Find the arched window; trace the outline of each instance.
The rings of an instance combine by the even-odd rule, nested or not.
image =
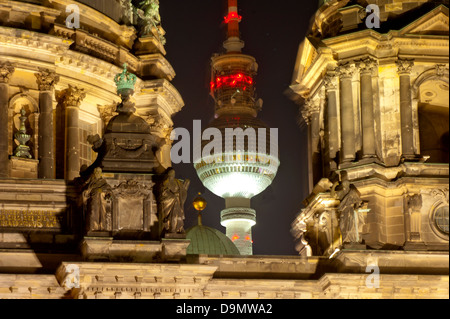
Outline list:
[[[449,141],[449,87],[448,83],[436,79],[432,79],[421,84],[419,88],[419,101],[418,110],[419,126],[420,152],[422,156],[429,156],[428,163],[449,163],[449,149],[448,145]]]

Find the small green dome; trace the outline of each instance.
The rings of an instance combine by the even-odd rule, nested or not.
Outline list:
[[[239,251],[232,241],[224,234],[218,230],[213,228],[202,225],[198,225],[188,229],[186,232],[186,238],[191,240],[190,244],[187,249],[187,254],[197,254],[220,255],[240,255]]]

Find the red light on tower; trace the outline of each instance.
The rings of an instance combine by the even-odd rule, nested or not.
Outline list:
[[[239,38],[239,23],[242,19],[242,18],[238,13],[237,0],[228,0],[228,14],[224,19],[225,22],[228,26],[228,38],[232,38],[236,37]]]
[[[230,21],[234,20],[233,21],[241,22],[242,18],[243,17],[237,14],[239,13],[235,12],[229,12],[229,14],[228,15],[224,17],[224,21],[227,25]]]
[[[212,91],[213,90],[218,89],[224,86],[234,88],[239,87],[243,88],[244,91],[250,86],[254,83],[252,77],[245,75],[241,73],[236,73],[238,74],[234,74],[227,76],[216,76],[214,80],[210,83],[210,87]]]

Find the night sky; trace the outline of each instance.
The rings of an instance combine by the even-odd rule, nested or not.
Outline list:
[[[256,82],[257,98],[262,98],[264,102],[263,109],[257,116],[270,127],[279,129],[279,147],[281,164],[273,184],[259,195],[253,198],[251,205],[257,214],[257,223],[253,228],[253,255],[297,255],[290,230],[292,222],[302,207],[302,202],[307,195],[307,154],[306,127],[300,127],[298,106],[284,94],[291,82],[299,45],[304,39],[312,17],[317,8],[317,0],[238,0],[239,14],[244,18],[240,24],[241,39],[245,41],[244,53],[255,57],[259,66]],[[173,67],[177,75],[172,82],[183,98],[185,105],[182,111],[174,116],[175,127],[183,127],[192,132],[193,119],[202,120],[202,129],[214,118],[214,102],[209,94],[210,72],[210,59],[213,53],[222,53],[226,30],[223,18],[227,12],[227,0],[160,0],[160,11],[163,27],[167,33],[166,57]],[[202,192],[208,204],[203,214],[203,224],[225,232],[225,228],[220,225],[220,211],[225,208],[225,200],[208,191],[201,183],[192,164],[176,164],[177,178],[192,180],[185,208],[185,229],[197,224],[196,213],[191,204],[198,192]]]

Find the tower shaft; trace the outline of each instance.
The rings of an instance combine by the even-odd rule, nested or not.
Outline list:
[[[210,191],[226,200],[226,207],[221,213],[221,225],[226,227],[226,234],[234,243],[242,255],[251,255],[253,251],[252,228],[256,223],[256,211],[250,208],[250,199],[265,190],[271,183],[276,174],[279,165],[278,154],[278,148],[270,147],[278,140],[272,140],[271,132],[264,123],[256,117],[262,106],[262,100],[256,100],[255,79],[258,67],[254,57],[241,53],[244,43],[240,38],[239,25],[242,18],[238,13],[237,0],[228,0],[228,14],[224,18],[227,28],[227,37],[223,45],[227,53],[212,56],[211,64],[211,95],[215,102],[215,118],[210,124],[208,128],[219,129],[222,137],[222,149],[216,153],[203,156],[195,165],[198,175],[202,182]],[[209,143],[205,142],[202,146],[202,151]],[[272,154],[272,149],[276,149],[276,154]]]

